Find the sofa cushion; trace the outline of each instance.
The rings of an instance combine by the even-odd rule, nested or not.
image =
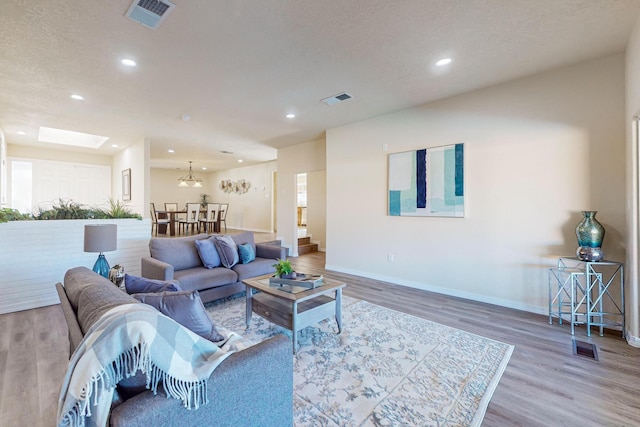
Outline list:
[[[193,241],[209,238],[207,234],[197,234],[199,235],[174,238],[152,238],[149,243],[150,253],[152,257],[164,262],[172,265],[176,271],[196,267],[202,267],[202,263]]]
[[[243,264],[247,264],[255,260],[256,255],[254,250],[250,244],[251,243],[246,243],[238,245],[239,257],[241,263]]]
[[[239,262],[239,257],[237,245],[236,243],[230,235],[225,235],[223,236],[213,236],[216,248],[221,260],[222,265],[227,268],[231,268],[232,267]]]
[[[231,269],[238,274],[238,281],[244,280],[248,278],[275,273],[275,268],[273,265],[275,261],[272,259],[259,258],[255,258],[253,262],[246,264],[237,264]]]
[[[170,291],[178,291],[182,290],[177,282],[178,281],[163,281],[125,274],[125,287],[128,294],[157,292]]]
[[[256,250],[256,247],[254,237],[254,233],[250,231],[246,231],[239,233],[230,235],[233,240],[236,244],[238,246],[246,243],[250,244],[255,254]]]
[[[176,271],[173,276],[180,282],[180,285],[183,290],[202,290],[234,283],[238,282],[238,276],[235,271],[222,267],[218,267],[211,269],[200,267]]]
[[[209,318],[199,295],[197,291],[181,291],[177,292],[171,292],[151,293],[135,294],[134,298],[143,303],[151,305],[163,314],[169,317],[204,338],[211,341],[219,341],[225,339],[218,332],[210,318]]]
[[[214,238],[212,237],[207,239],[197,240],[195,242],[196,248],[200,257],[202,263],[205,267],[210,269],[221,265],[221,261],[214,243]]]
[[[93,324],[106,312],[115,307],[123,304],[138,303],[134,298],[124,292],[107,280],[107,285],[102,283],[90,285],[83,288],[78,299],[78,308],[77,312],[78,322],[83,333],[86,334]]]

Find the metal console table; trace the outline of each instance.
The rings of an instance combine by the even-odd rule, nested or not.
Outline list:
[[[564,318],[568,317],[571,324],[571,334],[575,333],[575,325],[585,324],[587,329],[587,335],[590,336],[591,326],[599,327],[599,333],[601,337],[605,327],[620,327],[624,339],[626,326],[624,310],[625,306],[624,293],[624,267],[623,263],[605,260],[597,262],[583,261],[574,257],[560,257],[556,268],[549,269],[549,321],[551,325],[555,316],[561,325]],[[619,285],[619,296],[612,293]]]

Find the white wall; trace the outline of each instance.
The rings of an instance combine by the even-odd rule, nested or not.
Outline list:
[[[260,164],[211,173],[207,185],[211,190],[210,202],[230,203],[226,220],[228,228],[247,230],[258,232],[273,232],[271,219],[272,213],[272,175],[278,165],[273,161]],[[251,182],[251,187],[247,193],[240,194],[223,192],[219,185],[222,180],[229,180],[236,182],[242,179]]]
[[[278,239],[282,240],[284,246],[290,248],[290,255],[297,256],[297,209],[296,188],[297,174],[301,173],[326,170],[327,160],[326,154],[327,150],[324,138],[314,141],[290,147],[283,148],[278,150],[277,168],[278,172],[277,207],[278,214],[277,221]]]
[[[200,203],[201,198],[201,194],[212,194],[211,178],[209,173],[203,173],[203,171],[193,171],[193,174],[197,177],[204,180],[202,188],[186,187],[178,187],[178,179],[188,174],[188,171],[173,169],[168,169],[152,168],[150,172],[151,179],[150,188],[150,202],[155,203],[156,210],[162,210],[166,202],[172,203],[173,202],[178,203],[179,207],[185,207],[187,202]]]
[[[640,163],[637,126],[632,126],[633,118],[640,115],[640,16],[636,24],[628,42],[626,53],[626,113],[624,118],[626,133],[626,186],[627,203],[626,207],[628,232],[626,236],[627,251],[625,276],[626,280],[627,312],[627,323],[629,334],[628,341],[633,345],[640,347],[640,305],[639,289],[640,285],[638,275],[640,271],[639,249],[640,241],[639,172]]]
[[[122,173],[126,169],[131,169],[131,200],[124,202],[132,212],[148,217],[149,215],[149,191],[148,187],[149,163],[149,140],[142,140],[131,145],[114,156],[112,163],[112,199],[123,201]]]
[[[325,251],[326,243],[326,169],[319,171],[314,171],[307,173],[307,235],[310,236],[313,243],[317,243],[320,251]]]
[[[577,244],[574,230],[581,217],[580,210],[596,210],[606,230],[603,248],[608,259],[624,261],[625,212],[624,151],[624,58],[621,54],[549,72],[327,131],[327,268],[540,313],[547,313],[547,269],[555,263],[557,255],[574,255]],[[465,219],[387,217],[387,157],[389,153],[464,142],[465,158]],[[388,254],[393,254],[394,262],[388,262]]]

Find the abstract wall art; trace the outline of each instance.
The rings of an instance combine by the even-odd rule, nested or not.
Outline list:
[[[429,216],[464,217],[464,154],[463,143],[390,154],[388,158],[388,216]]]

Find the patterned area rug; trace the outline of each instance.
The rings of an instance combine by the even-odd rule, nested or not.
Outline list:
[[[294,360],[294,419],[297,426],[480,426],[490,399],[508,362],[514,347],[506,344],[352,298],[343,297],[343,332],[337,336],[336,320],[327,320],[299,332],[299,348]],[[253,314],[250,329],[245,329],[245,297],[207,304],[207,309],[216,326],[223,326],[242,335],[251,345],[277,334],[291,333]]]

